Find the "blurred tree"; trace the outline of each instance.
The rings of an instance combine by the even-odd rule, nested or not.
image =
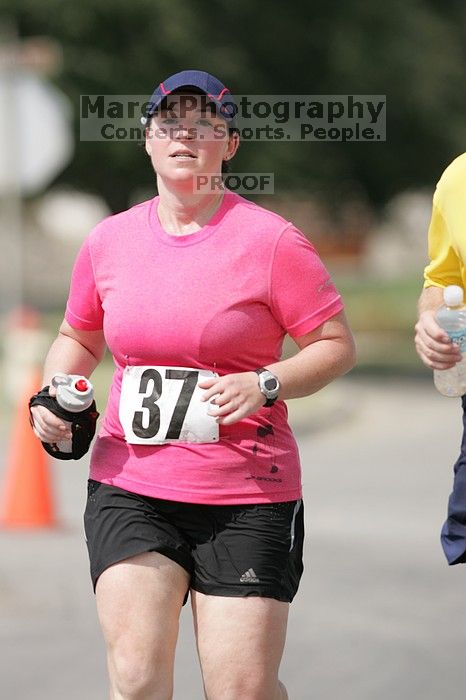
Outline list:
[[[194,0],[134,0],[130,3],[116,0],[0,0],[0,16],[13,17],[21,36],[46,34],[62,42],[65,68],[56,81],[76,105],[76,134],[79,139],[79,94],[150,94],[155,84],[169,74],[191,66],[218,74],[236,94],[387,94],[387,143],[344,143],[244,142],[235,162],[236,171],[275,171],[276,190],[316,191],[332,205],[354,192],[380,205],[395,192],[410,186],[431,186],[445,165],[466,147],[465,108],[466,10],[464,0],[394,0],[390,3],[373,3],[362,0],[298,2],[287,6],[277,0]],[[134,142],[80,142],[74,161],[57,180],[103,195],[115,211],[126,207],[132,192],[155,182],[143,150]]]

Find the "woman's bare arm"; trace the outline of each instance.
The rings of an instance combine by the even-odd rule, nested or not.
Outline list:
[[[67,321],[63,320],[57,337],[52,344],[47,355],[44,366],[42,386],[49,385],[54,375],[58,373],[73,374],[81,374],[89,378],[103,357],[106,347],[103,330],[85,331],[74,329]],[[34,432],[42,441],[50,443],[66,438],[71,437],[67,432],[67,428],[63,421],[43,406],[34,406],[31,410],[34,421]],[[56,392],[52,386],[48,392],[53,396]]]
[[[300,351],[292,357],[267,366],[267,368],[277,376],[280,382],[281,388],[279,395],[279,399],[289,399],[307,396],[316,392],[338,377],[348,372],[355,364],[356,356],[354,340],[348,325],[344,312],[342,311],[308,334],[295,339]]]
[[[43,376],[43,385],[50,384],[51,379],[56,373],[61,372],[68,374],[80,374],[89,377],[105,355],[105,342],[103,330],[84,331],[73,328],[67,321],[63,320],[56,338],[50,348],[45,361]]]
[[[353,338],[348,326],[344,313],[341,312],[310,333],[295,339],[300,349],[293,357],[265,366],[278,377],[281,384],[278,399],[288,399],[306,396],[316,392],[353,367],[355,362],[355,348]],[[264,397],[259,388],[257,374],[253,371],[246,371],[205,380],[199,383],[200,387],[207,390],[203,395],[203,400],[210,400],[213,405],[208,414],[216,416],[220,424],[227,425],[234,423],[254,413],[264,405]],[[216,394],[220,394],[217,398],[213,398]]]

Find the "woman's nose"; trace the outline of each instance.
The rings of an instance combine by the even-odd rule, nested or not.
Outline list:
[[[180,123],[176,126],[174,136],[177,139],[190,139],[194,138],[194,134],[192,128],[187,124]]]

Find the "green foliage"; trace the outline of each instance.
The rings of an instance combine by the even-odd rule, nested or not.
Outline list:
[[[308,193],[317,189],[332,204],[342,193],[365,193],[373,203],[382,203],[394,193],[410,186],[432,186],[446,164],[463,149],[466,142],[464,81],[466,10],[463,0],[394,0],[389,3],[375,3],[362,0],[299,2],[287,5],[277,0],[237,0],[233,3],[226,0],[80,0],[0,0],[0,18],[12,17],[21,36],[48,35],[60,41],[64,52],[64,69],[55,81],[73,100],[76,116],[75,131],[79,139],[78,111],[80,94],[150,94],[155,84],[171,73],[194,66],[218,74],[236,94],[387,94],[387,143],[243,143],[234,165],[236,171],[275,171],[276,190],[284,192],[291,189]],[[153,186],[154,178],[142,149],[135,143],[80,143],[75,158],[58,181],[103,194],[114,210],[124,208],[135,189]]]

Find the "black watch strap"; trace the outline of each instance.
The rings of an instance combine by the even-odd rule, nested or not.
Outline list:
[[[265,407],[270,407],[274,405],[277,399],[270,399],[268,397],[263,405]]]

